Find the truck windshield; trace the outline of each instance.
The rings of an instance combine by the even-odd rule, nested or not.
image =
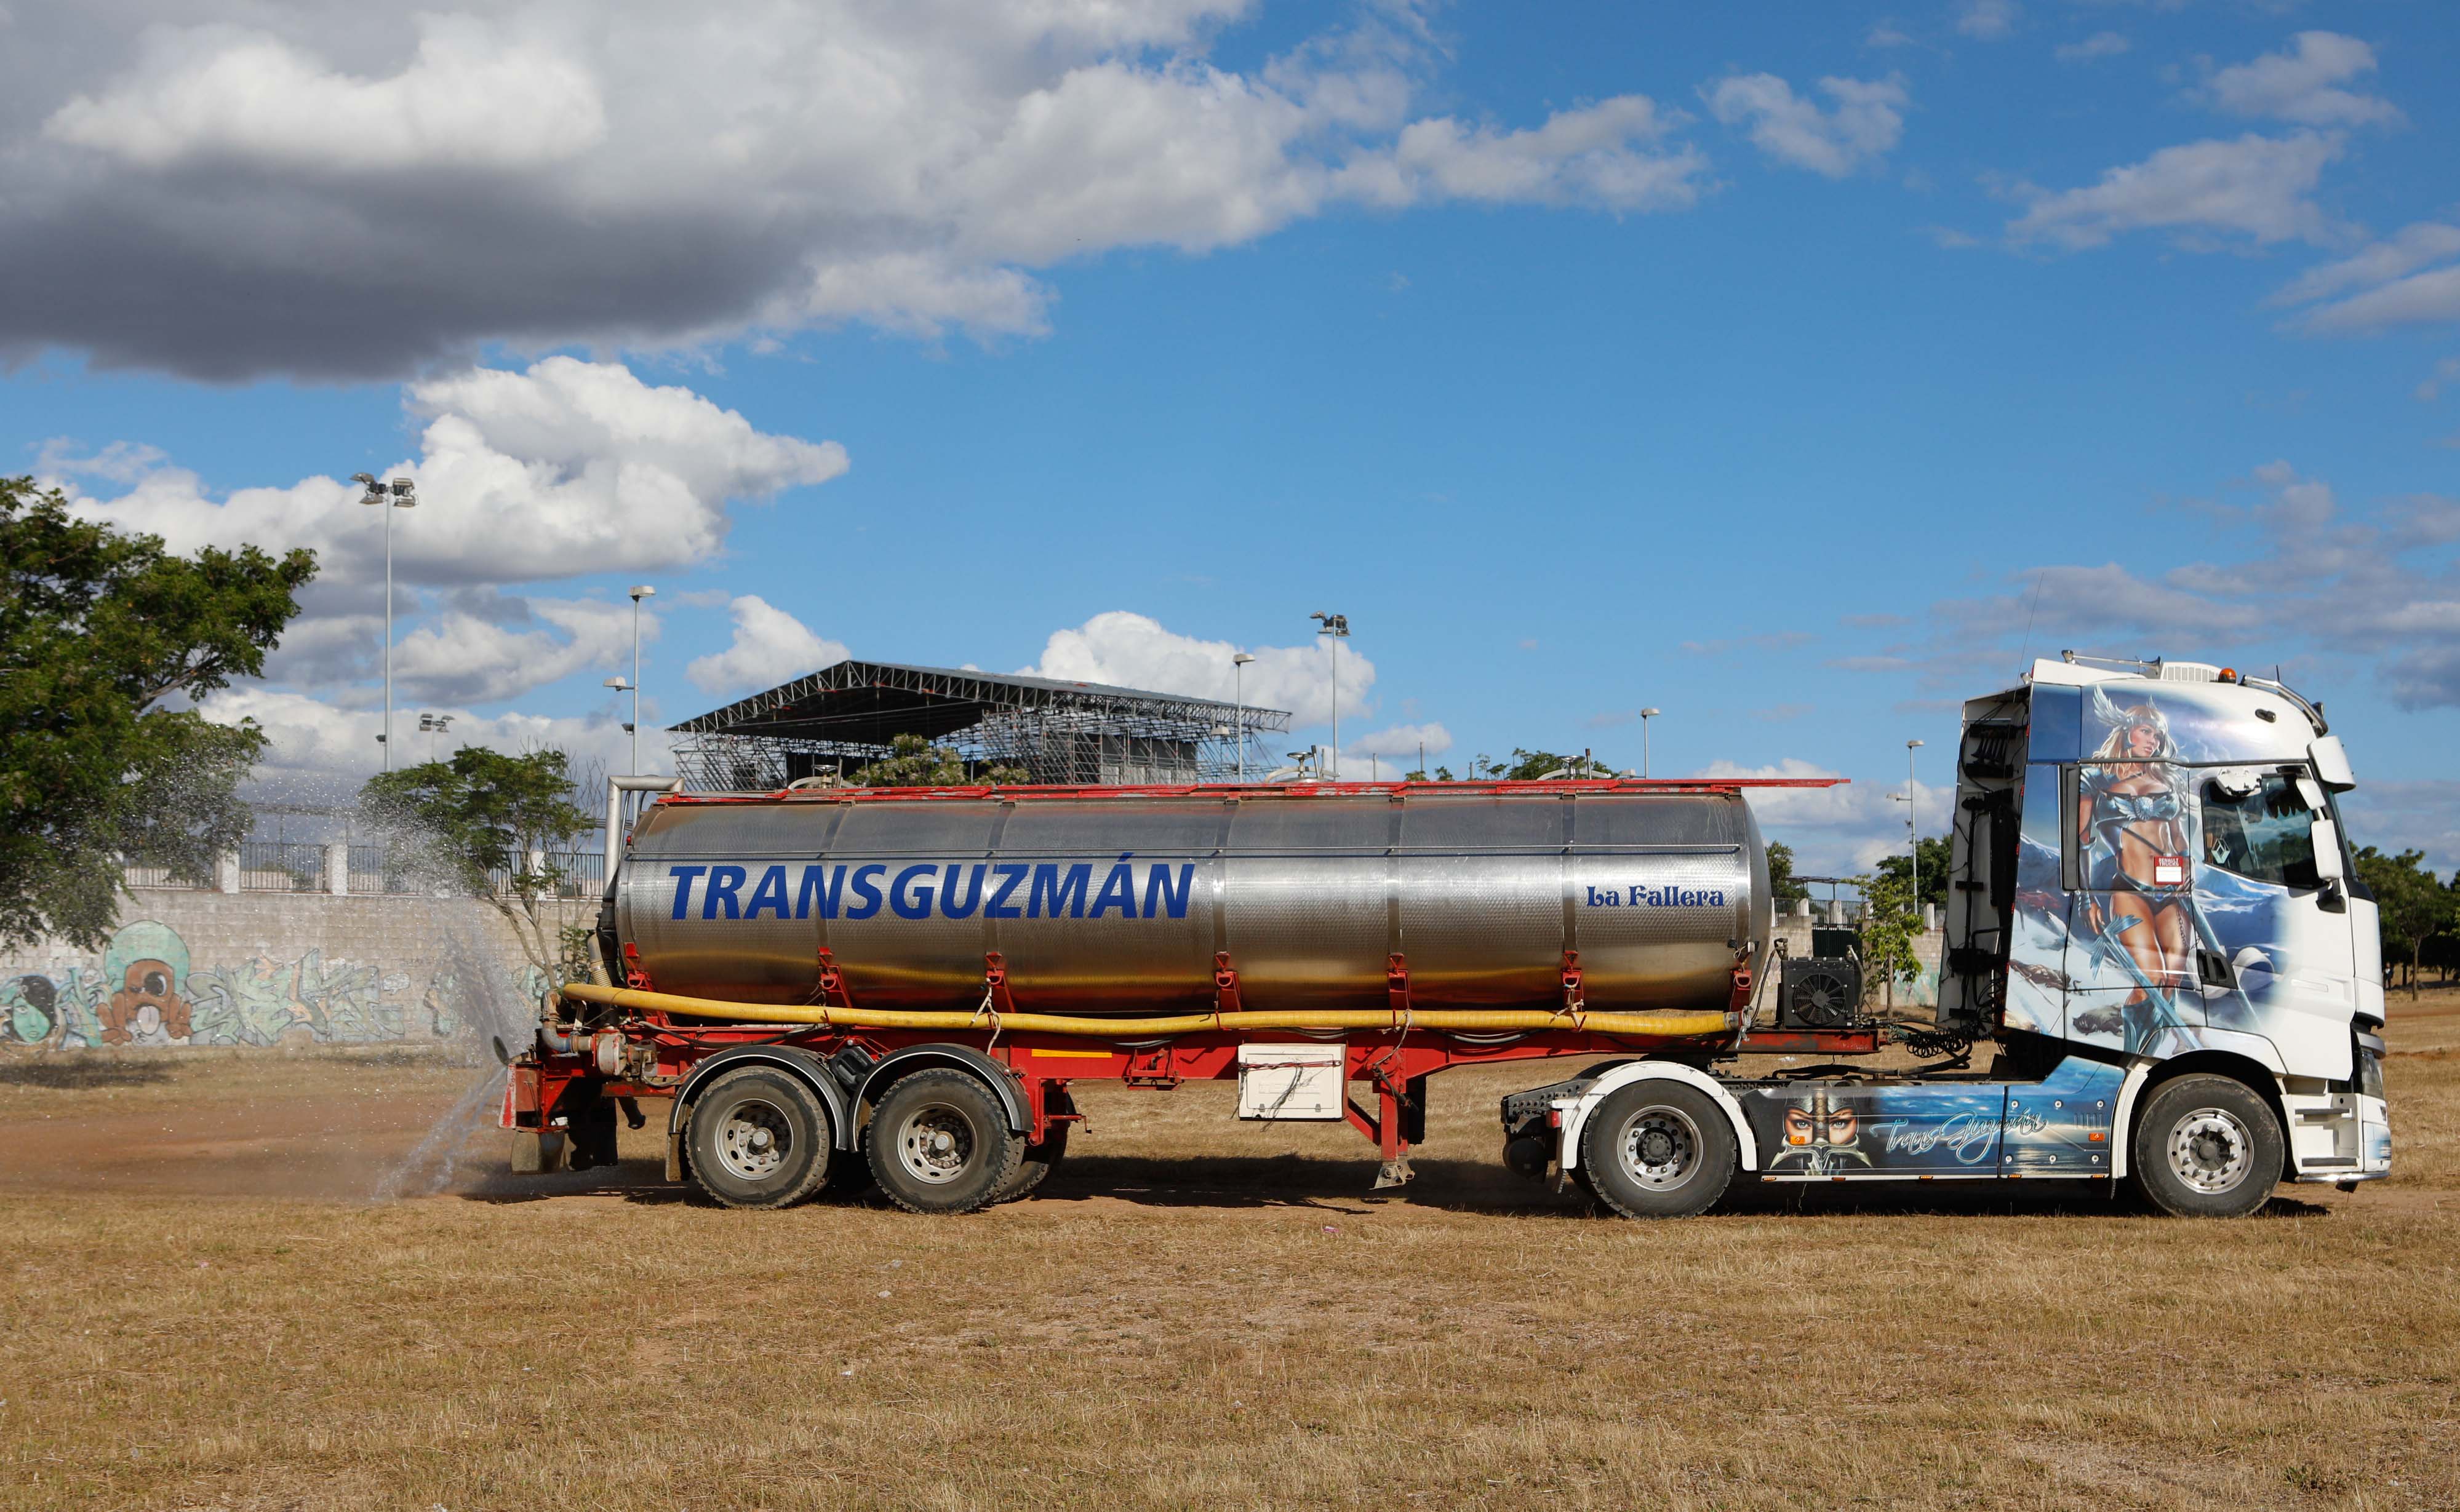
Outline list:
[[[2315,866],[2311,824],[2313,815],[2289,778],[2268,773],[2252,791],[2239,792],[2218,782],[2207,782],[2201,797],[2205,860],[2210,864],[2256,881],[2297,888],[2319,887],[2321,879]]]

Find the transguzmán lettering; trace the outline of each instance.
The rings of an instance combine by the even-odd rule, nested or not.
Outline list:
[[[1727,892],[1720,889],[1690,889],[1675,887],[1653,888],[1641,884],[1634,884],[1627,888],[1586,886],[1586,906],[1593,908],[1639,907],[1726,907]]]
[[[700,919],[869,919],[884,912],[902,919],[1037,918],[1184,918],[1194,892],[1195,863],[1134,863],[1125,858],[1106,866],[1094,862],[980,863],[740,865],[721,863],[673,866],[672,920]]]

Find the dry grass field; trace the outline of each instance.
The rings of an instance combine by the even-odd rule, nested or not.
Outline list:
[[[2395,1180],[2350,1195],[2286,1187],[2266,1215],[2232,1226],[2171,1221],[2055,1187],[1764,1198],[1742,1213],[1662,1226],[1604,1220],[1500,1170],[1493,1097],[1551,1078],[1543,1065],[1444,1076],[1415,1186],[1370,1197],[1371,1151],[1348,1130],[1237,1124],[1226,1087],[1082,1092],[1092,1124],[1040,1199],[952,1221],[828,1204],[766,1214],[715,1210],[661,1183],[652,1141],[628,1135],[623,1169],[514,1182],[490,1133],[438,1195],[367,1200],[475,1073],[383,1057],[87,1057],[0,1064],[0,1506],[350,1508],[1001,1506],[2455,1507],[2460,1498],[2460,993],[2393,1005]]]

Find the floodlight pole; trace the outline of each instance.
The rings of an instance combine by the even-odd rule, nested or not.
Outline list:
[[[1245,781],[1245,742],[1243,702],[1243,666],[1256,660],[1252,655],[1240,651],[1232,657],[1234,671],[1234,694],[1238,747],[1237,769],[1239,782],[1243,785]]]
[[[647,585],[637,585],[628,590],[633,605],[634,669],[631,683],[632,710],[630,756],[630,768],[633,773],[639,773],[638,737],[640,721],[641,648],[641,610],[643,599],[655,595],[655,587]]]
[[[1644,761],[1643,779],[1646,780],[1651,777],[1650,721],[1662,712],[1658,707],[1643,707],[1640,713],[1644,727]]]
[[[370,473],[361,472],[352,476],[365,489],[361,504],[383,507],[385,525],[385,627],[384,662],[385,699],[383,732],[379,740],[383,748],[383,769],[391,770],[393,695],[392,663],[393,592],[392,555],[391,541],[392,510],[415,507],[414,486],[411,479],[399,476],[392,480],[389,489]]]
[[[1331,739],[1332,767],[1331,780],[1339,781],[1338,704],[1338,658],[1340,641],[1348,638],[1349,632],[1346,615],[1316,612],[1309,617],[1319,622],[1318,635],[1331,638]]]
[[[1906,741],[1908,754],[1908,785],[1906,792],[1912,885],[1911,906],[1918,914],[1919,908],[1919,838],[1916,794],[1915,759],[1913,752],[1924,745],[1924,741],[1914,739]]]

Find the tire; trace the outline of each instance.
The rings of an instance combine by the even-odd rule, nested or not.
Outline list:
[[[1724,1109],[1698,1088],[1666,1079],[1646,1079],[1618,1088],[1605,1098],[1583,1128],[1578,1169],[1600,1200],[1623,1216],[1637,1218],[1688,1217],[1707,1211],[1726,1193],[1739,1166],[1739,1146]]]
[[[969,1072],[941,1068],[915,1072],[895,1082],[877,1102],[867,1137],[868,1160],[880,1190],[896,1205],[917,1213],[964,1213],[993,1203],[1023,1159],[1025,1139],[1008,1131],[1005,1106],[994,1091]]]
[[[1016,1201],[1031,1194],[1046,1179],[1065,1156],[1068,1138],[1068,1124],[1056,1124],[1051,1126],[1050,1139],[1041,1144],[1029,1144],[1025,1146],[1016,1168],[1003,1187],[990,1201],[993,1205]]]
[[[2247,1217],[2266,1205],[2283,1171],[2284,1141],[2278,1120],[2264,1098],[2241,1082],[2220,1075],[2190,1074],[2161,1083],[2147,1095],[2136,1113],[2130,1146],[2131,1178],[2139,1193],[2155,1208],[2174,1216],[2227,1218]]]
[[[792,1074],[773,1066],[753,1065],[722,1074],[693,1100],[687,1130],[688,1167],[692,1180],[712,1199],[729,1208],[781,1208],[806,1197],[826,1179],[831,1164],[831,1129],[826,1112],[809,1087]]]

